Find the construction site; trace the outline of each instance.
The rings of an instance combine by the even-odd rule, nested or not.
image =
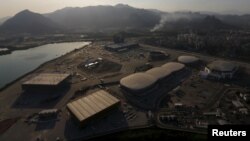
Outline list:
[[[208,124],[249,124],[250,118],[248,113],[250,109],[249,100],[250,95],[248,82],[250,74],[250,65],[242,62],[228,61],[224,59],[201,55],[202,54],[179,51],[141,44],[126,44],[110,45],[110,41],[96,41],[78,50],[73,51],[52,61],[45,64],[4,89],[0,93],[0,119],[9,123],[0,122],[0,129],[1,133],[0,140],[10,140],[15,141],[21,138],[24,140],[85,140],[109,134],[132,129],[146,128],[156,126],[162,129],[187,131],[202,134],[206,134]]]

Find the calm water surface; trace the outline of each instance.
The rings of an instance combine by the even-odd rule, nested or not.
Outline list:
[[[42,64],[48,61],[52,60],[61,56],[69,52],[87,45],[90,43],[88,42],[74,42],[70,43],[67,43],[49,44],[25,50],[21,50],[12,52],[11,54],[0,56],[0,88],[1,88],[5,85],[11,82],[25,74],[33,70]]]

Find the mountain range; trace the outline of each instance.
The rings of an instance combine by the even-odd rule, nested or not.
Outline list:
[[[117,4],[119,5],[113,6],[92,6],[80,8],[66,8],[44,15],[47,17],[54,20],[55,21],[60,24],[69,29],[77,29],[81,28],[86,29],[93,29],[116,28],[150,28],[157,24],[160,19],[160,15],[157,13],[153,12],[149,10],[141,9],[134,8],[127,5]]]
[[[49,33],[55,32],[59,30],[60,30],[60,26],[59,26],[54,22],[48,18],[47,18],[40,14],[32,12],[28,10],[24,10],[17,14],[13,17],[4,22],[0,27],[0,31],[6,33],[15,33],[13,34],[20,33],[30,33],[34,34]]]
[[[0,18],[0,25],[1,25],[11,17],[2,17],[4,18]]]
[[[41,14],[35,13],[28,10],[24,10],[12,17],[5,21],[0,27],[0,33],[30,33],[34,34],[49,33],[63,32],[88,31],[100,31],[108,29],[112,30],[121,29],[136,29],[136,30],[140,29],[153,30],[151,31],[163,30],[168,28],[177,29],[184,29],[188,28],[195,29],[211,29],[246,28],[250,29],[250,15],[225,15],[215,14],[213,15],[196,12],[174,12],[170,13],[164,12],[158,10],[150,9],[141,9],[132,7],[128,5],[120,4],[113,6],[102,6],[74,7],[68,7],[52,12],[53,13]]]

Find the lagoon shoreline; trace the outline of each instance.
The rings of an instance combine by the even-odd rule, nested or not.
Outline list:
[[[34,48],[45,45],[50,44],[66,43],[81,42],[93,42],[93,39],[84,39],[84,40],[68,41],[63,41],[49,42],[45,42],[38,44],[31,45],[27,45],[23,47],[19,47],[7,46],[1,46],[0,49],[3,48],[9,49],[5,51],[0,51],[0,56],[11,54],[12,52],[20,50],[25,50],[29,49]]]
[[[92,44],[92,42],[89,42],[89,44],[87,44],[77,49],[75,49],[63,55],[59,56],[58,57],[51,60],[45,62],[39,65],[39,66],[32,70],[24,74],[12,81],[6,84],[2,87],[0,87],[0,92],[4,91],[6,89],[17,82],[21,80],[29,75],[33,74],[33,73],[47,65],[47,64],[52,63],[57,60],[62,59],[62,58],[71,54],[78,51],[79,50],[83,48]],[[67,43],[72,43],[70,42],[64,42]],[[33,47],[31,48],[35,48],[37,47]],[[47,45],[46,43],[45,45]]]

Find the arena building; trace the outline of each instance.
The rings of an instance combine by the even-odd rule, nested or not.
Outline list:
[[[116,98],[107,92],[103,90],[101,90],[87,96],[80,98],[67,104],[67,108],[71,114],[73,118],[74,119],[75,119],[80,126],[81,128],[85,124],[92,119],[96,118],[101,116],[110,110],[119,106],[120,100]]]
[[[169,62],[161,66],[164,68],[168,70],[172,73],[178,72],[184,69],[185,67],[185,65],[180,63],[174,62]]]
[[[197,61],[198,63],[200,59],[197,57],[193,56],[189,56],[183,55],[184,56],[179,56],[177,60],[179,61],[177,62],[179,62],[186,65],[192,65],[197,63]]]
[[[154,77],[159,81],[159,80],[163,80],[166,79],[171,75],[172,71],[165,67],[156,67],[151,69],[147,71],[146,70],[146,74],[148,74]]]
[[[146,73],[134,73],[120,80],[120,84],[121,88],[122,88],[127,91],[133,93],[138,94],[145,93],[143,92],[149,91],[154,88],[157,81],[158,80],[154,77]]]
[[[155,109],[157,107],[156,102],[160,98],[167,92],[164,92],[169,90],[169,91],[174,88],[180,83],[183,78],[187,76],[188,72],[186,68],[185,70],[185,65],[179,63],[172,62],[164,64],[162,67],[156,67],[149,70],[145,72],[135,73],[121,79],[120,82],[120,86],[124,93],[127,99],[132,103],[141,108],[149,110]]]
[[[218,60],[216,61],[215,61],[209,64],[205,67],[205,72],[209,75],[207,76],[212,77],[218,79],[232,79],[234,75],[237,71],[239,67],[234,63],[225,61]]]
[[[120,86],[125,90],[132,93],[140,93],[145,93],[145,94],[149,92],[153,89],[157,87],[157,82],[161,80],[165,80],[170,77],[176,73],[181,72],[185,67],[185,65],[183,64],[172,62],[164,64],[162,67],[156,67],[149,70],[144,73],[140,72],[141,73],[135,73],[121,79],[120,82]]]

